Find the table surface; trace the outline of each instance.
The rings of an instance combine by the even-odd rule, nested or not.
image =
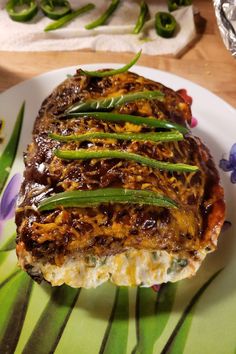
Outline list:
[[[142,65],[170,72],[190,80],[203,86],[219,96],[236,108],[236,61],[226,49],[220,36],[215,17],[212,1],[208,0],[194,0],[194,4],[201,13],[196,18],[196,23],[198,35],[194,43],[178,58],[163,56],[154,56],[142,55],[138,65]],[[0,51],[0,92],[24,80],[48,71],[63,67],[82,64],[110,62],[127,62],[133,57],[133,53],[92,52],[83,50],[85,51],[61,52],[4,52]]]

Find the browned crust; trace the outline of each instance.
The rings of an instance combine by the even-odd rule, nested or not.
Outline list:
[[[138,114],[144,116],[152,115],[160,119],[167,119],[182,124],[192,121],[190,107],[172,90],[160,84],[131,73],[126,73],[103,79],[90,79],[82,75],[79,71],[75,77],[64,81],[43,103],[36,121],[33,133],[33,142],[29,145],[25,160],[25,180],[20,191],[21,201],[16,216],[18,242],[36,257],[45,257],[49,262],[63,263],[63,255],[75,252],[88,253],[98,255],[108,255],[122,252],[129,248],[154,250],[158,249],[181,253],[188,251],[191,255],[202,249],[211,251],[215,248],[217,239],[224,220],[225,207],[223,199],[223,190],[219,183],[219,176],[209,151],[199,139],[189,134],[184,141],[178,142],[153,144],[148,142],[97,141],[92,144],[78,143],[63,144],[50,140],[47,135],[50,131],[58,133],[83,133],[89,131],[118,131],[126,129],[125,125],[97,121],[93,119],[77,119],[65,121],[56,120],[57,115],[63,112],[66,107],[77,101],[90,98],[98,98],[119,93],[124,93],[146,89],[162,91],[165,95],[165,103],[156,101],[150,102],[141,101],[124,105],[119,109],[119,113]],[[143,188],[164,194],[177,201],[180,207],[176,211],[158,207],[121,205],[105,205],[95,208],[58,210],[41,214],[31,206],[37,205],[44,197],[63,190],[91,189],[113,186],[136,189]],[[190,174],[182,174],[156,170],[128,161],[107,160],[93,161],[63,161],[53,156],[53,149],[59,146],[68,149],[75,149],[79,147],[121,149],[165,161],[195,164],[199,167],[199,172]],[[134,125],[128,128],[137,129]],[[137,128],[144,132],[144,128]]]

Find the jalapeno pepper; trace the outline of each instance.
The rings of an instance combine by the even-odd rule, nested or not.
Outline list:
[[[169,38],[172,37],[176,28],[177,23],[174,17],[170,14],[166,12],[158,12],[156,15],[155,21],[155,25],[156,31],[158,35],[165,38]]]
[[[44,14],[51,19],[56,20],[62,17],[71,12],[71,8],[70,3],[66,0],[41,0],[40,5],[40,7]]]
[[[114,12],[118,6],[120,2],[120,0],[112,0],[111,3],[104,13],[98,18],[94,21],[86,25],[85,28],[88,30],[90,30],[102,25],[104,25]]]
[[[192,4],[192,0],[168,0],[168,7],[169,11],[173,11],[177,10],[179,6],[188,6]]]
[[[133,30],[133,34],[137,34],[140,33],[141,29],[142,29],[147,18],[149,13],[149,9],[148,6],[145,1],[142,1],[140,5],[140,12],[135,26]]]
[[[38,10],[38,8],[37,4],[35,0],[9,0],[6,5],[6,11],[7,11],[10,18],[15,21],[20,22],[26,22],[31,20],[36,14]]]
[[[72,12],[49,24],[44,30],[46,32],[50,31],[55,30],[64,26],[73,20],[77,17],[95,8],[95,5],[91,3],[90,3],[86,5],[77,9],[78,10],[72,11]]]

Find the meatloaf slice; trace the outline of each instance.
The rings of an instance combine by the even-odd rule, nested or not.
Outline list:
[[[35,122],[32,141],[29,145],[24,158],[25,170],[16,212],[17,236],[17,253],[20,266],[36,280],[45,279],[53,285],[67,284],[73,287],[94,287],[108,280],[118,285],[138,285],[149,286],[169,281],[175,281],[194,275],[208,252],[215,251],[219,234],[224,220],[225,206],[223,199],[223,190],[219,183],[219,176],[214,163],[207,147],[189,131],[185,136],[184,140],[168,142],[133,141],[110,139],[98,139],[80,142],[60,142],[50,138],[49,133],[66,135],[93,132],[138,132],[142,133],[159,130],[126,122],[111,122],[99,120],[90,116],[62,118],[65,110],[76,102],[115,96],[145,90],[160,90],[164,95],[164,101],[143,99],[127,103],[113,109],[116,113],[147,117],[152,116],[159,120],[167,120],[187,127],[191,121],[191,111],[189,105],[174,91],[161,84],[130,72],[99,78],[86,76],[80,69],[76,74],[59,85],[43,103]],[[39,212],[38,206],[41,201],[48,197],[64,191],[91,190],[108,187],[141,190],[147,190],[169,197],[178,204],[178,208],[168,208],[150,205],[107,203],[95,207],[73,208],[58,207],[50,211]],[[131,161],[120,159],[65,160],[55,156],[54,151],[59,148],[69,150],[83,149],[92,150],[119,150],[134,153],[160,161],[196,165],[199,169],[195,172],[173,172],[160,170]]]

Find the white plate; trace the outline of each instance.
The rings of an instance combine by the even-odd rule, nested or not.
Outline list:
[[[167,323],[163,332],[156,342],[153,352],[158,353],[162,350],[190,300],[203,283],[217,270],[224,267],[224,271],[219,274],[200,298],[194,308],[195,312],[188,319],[188,329],[186,333],[183,347],[176,352],[179,343],[175,342],[172,353],[183,352],[187,354],[212,353],[235,353],[236,313],[236,258],[234,254],[236,247],[235,229],[236,185],[230,182],[230,173],[226,173],[220,170],[221,180],[224,187],[227,207],[227,214],[226,219],[232,222],[233,226],[220,237],[218,251],[208,256],[195,278],[191,280],[185,280],[178,284],[175,300]],[[222,156],[228,159],[231,146],[236,142],[236,110],[218,97],[207,90],[189,81],[169,73],[145,67],[135,66],[132,71],[170,87],[175,90],[185,88],[193,99],[192,111],[198,122],[198,126],[193,129],[194,134],[200,137],[210,149],[217,167]],[[81,354],[97,353],[103,340],[112,306],[112,292],[114,296],[114,287],[110,285],[105,285],[95,290],[82,290],[80,296],[56,348],[56,353],[63,353],[71,354],[76,351]],[[22,154],[31,139],[31,133],[35,119],[42,102],[59,83],[66,79],[66,74],[74,74],[76,67],[69,67],[47,73],[16,85],[0,95],[0,118],[5,119],[5,127],[3,133],[5,138],[4,143],[0,145],[0,156],[12,131],[16,116],[23,101],[26,101],[26,109],[17,156],[13,165],[9,178],[17,172],[22,172],[24,168]],[[50,296],[50,289],[45,293],[40,286],[34,284],[34,289],[24,324],[16,349],[16,353],[21,353],[28,338]],[[131,352],[135,344],[135,322],[134,317],[135,289],[129,289],[130,304],[129,333],[127,337],[127,353]],[[0,267],[0,282],[7,278],[15,266],[16,259],[13,252]],[[100,68],[118,68],[120,64],[105,63],[81,66],[85,69],[92,70]],[[96,333],[98,337],[91,338],[86,328],[91,328],[91,333]],[[108,296],[109,301],[104,305],[104,296]],[[11,221],[10,229],[14,229],[14,222]],[[92,305],[95,298],[98,306]],[[184,334],[183,327],[179,338]],[[1,297],[1,283],[0,285],[0,299]]]

